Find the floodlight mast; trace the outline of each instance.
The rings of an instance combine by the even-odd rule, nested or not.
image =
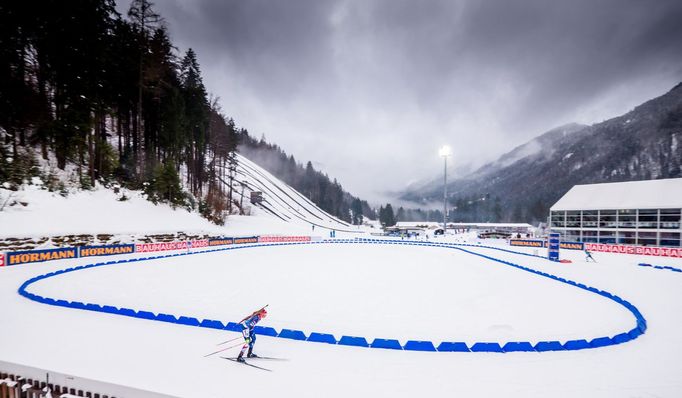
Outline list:
[[[447,159],[451,154],[451,150],[449,146],[445,145],[439,149],[439,154],[444,160],[444,185],[443,189],[444,193],[444,202],[443,223],[443,236],[445,239],[447,216]]]

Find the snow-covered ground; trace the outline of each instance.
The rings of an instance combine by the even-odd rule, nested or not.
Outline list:
[[[641,262],[682,268],[681,259],[593,253],[598,263],[585,263],[582,252],[562,251],[562,257],[574,261],[568,265],[485,247],[465,247],[472,252],[491,256],[608,291],[634,303],[648,321],[647,333],[633,341],[614,346],[579,351],[512,353],[459,353],[399,351],[342,346],[259,336],[255,352],[286,360],[257,362],[273,371],[267,372],[223,360],[220,355],[204,356],[221,348],[215,344],[236,337],[237,333],[45,305],[24,298],[16,292],[23,282],[37,275],[103,260],[89,258],[0,267],[0,361],[50,370],[76,378],[87,378],[180,397],[270,396],[335,397],[363,396],[568,397],[682,397],[682,273],[637,266]],[[253,247],[110,265],[67,273],[33,283],[28,290],[38,295],[233,322],[268,303],[270,316],[263,321],[264,326],[341,335],[408,340],[491,342],[587,339],[629,331],[636,323],[630,311],[601,296],[472,254],[451,248],[395,245],[318,243],[292,246]],[[154,205],[131,193],[129,201],[117,202],[112,192],[100,189],[63,198],[28,186],[22,193],[29,204],[0,212],[0,236],[39,236],[70,233],[143,233],[183,231],[231,236],[257,234],[312,234],[310,223],[298,218],[286,222],[269,213],[256,211],[254,217],[230,217],[226,226],[216,227],[187,212]],[[477,243],[470,234],[445,238],[452,242]],[[486,244],[531,254],[535,249],[513,248],[489,240]],[[147,253],[105,258],[147,257]],[[238,347],[223,352],[234,357]]]
[[[43,305],[19,297],[15,290],[25,280],[38,274],[89,262],[85,259],[9,267],[0,270],[0,319],[0,359],[157,392],[187,397],[237,394],[346,397],[353,394],[386,396],[443,395],[527,397],[566,396],[612,397],[637,396],[678,397],[682,392],[682,335],[678,332],[682,326],[682,277],[677,273],[636,266],[639,261],[681,267],[679,260],[596,253],[597,264],[584,262],[580,252],[563,251],[563,257],[575,260],[570,264],[558,264],[535,258],[478,247],[477,251],[607,290],[633,302],[650,324],[647,333],[632,342],[605,348],[571,352],[487,354],[483,353],[426,353],[347,347],[259,336],[257,353],[288,359],[266,363],[272,374],[214,357],[203,358],[221,342],[238,334]],[[461,341],[499,341],[590,338],[633,328],[633,316],[608,299],[453,249],[411,246],[314,244],[296,246],[249,248],[101,267],[66,274],[38,282],[29,289],[35,294],[228,321],[237,319],[269,302],[270,314],[263,325],[330,333],[386,338]],[[225,353],[236,355],[237,347]]]

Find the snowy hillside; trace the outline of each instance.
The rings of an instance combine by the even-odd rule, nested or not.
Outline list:
[[[250,191],[262,191],[263,202],[253,207],[250,216],[230,215],[223,227],[215,225],[200,217],[197,213],[178,208],[174,209],[165,204],[153,205],[142,192],[120,189],[117,193],[100,185],[89,191],[72,191],[65,197],[56,192],[49,192],[39,178],[34,178],[31,185],[23,185],[19,191],[13,191],[0,187],[0,206],[4,206],[0,214],[0,238],[10,238],[41,237],[58,235],[97,234],[117,235],[119,241],[130,241],[130,235],[173,233],[181,232],[194,235],[255,234],[263,233],[276,234],[290,234],[315,233],[328,236],[330,230],[357,233],[359,228],[332,217],[302,195],[257,165],[242,156],[238,156],[237,177],[234,188],[239,193],[243,182],[245,200],[248,204]]]
[[[258,191],[263,193],[263,202],[256,205],[269,214],[287,223],[308,225],[313,230],[312,226],[330,230],[340,230],[346,232],[357,232],[358,228],[328,214],[303,195],[278,179],[271,174],[242,155],[237,154],[237,178],[238,182],[234,184],[234,189],[241,189],[239,182],[245,183],[247,198],[250,192]]]

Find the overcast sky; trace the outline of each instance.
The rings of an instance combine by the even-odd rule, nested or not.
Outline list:
[[[622,114],[643,102],[664,93],[682,80],[682,0],[463,0],[459,1],[347,0],[155,0],[155,9],[165,18],[173,41],[182,53],[190,47],[196,50],[208,91],[220,97],[224,112],[258,139],[263,134],[301,162],[309,160],[352,193],[370,201],[385,200],[384,192],[400,190],[411,182],[442,177],[442,160],[437,153],[440,146],[448,143],[454,150],[449,162],[454,168],[476,167],[557,126],[571,122],[590,124]],[[124,15],[130,1],[120,0],[118,8]]]

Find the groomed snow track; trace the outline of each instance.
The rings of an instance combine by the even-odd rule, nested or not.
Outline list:
[[[470,345],[459,341],[443,341],[437,345],[430,341],[420,340],[409,340],[403,345],[395,338],[376,338],[370,343],[366,337],[344,335],[338,340],[330,333],[312,332],[307,336],[303,331],[285,328],[279,331],[271,327],[257,326],[255,330],[258,334],[275,337],[304,341],[361,347],[414,351],[449,352],[494,352],[498,353],[528,351],[534,352],[583,350],[615,345],[634,340],[646,332],[647,322],[638,309],[630,302],[608,292],[507,261],[469,250],[468,247],[492,249],[519,254],[525,254],[491,246],[368,239],[340,239],[313,242],[280,243],[237,246],[187,253],[180,253],[150,257],[96,263],[57,271],[34,277],[24,282],[18,290],[19,294],[31,300],[44,304],[127,316],[137,318],[207,328],[226,330],[238,332],[242,330],[237,323],[206,319],[201,320],[191,316],[178,316],[154,312],[147,310],[137,310],[93,303],[87,303],[40,296],[26,290],[35,282],[58,275],[95,267],[125,263],[222,251],[273,246],[282,246],[312,244],[355,244],[408,245],[446,248],[457,250],[581,289],[599,295],[624,307],[634,316],[635,327],[612,336],[603,336],[572,340],[562,343],[556,340],[542,341],[533,344],[527,341],[501,342],[476,342]]]

